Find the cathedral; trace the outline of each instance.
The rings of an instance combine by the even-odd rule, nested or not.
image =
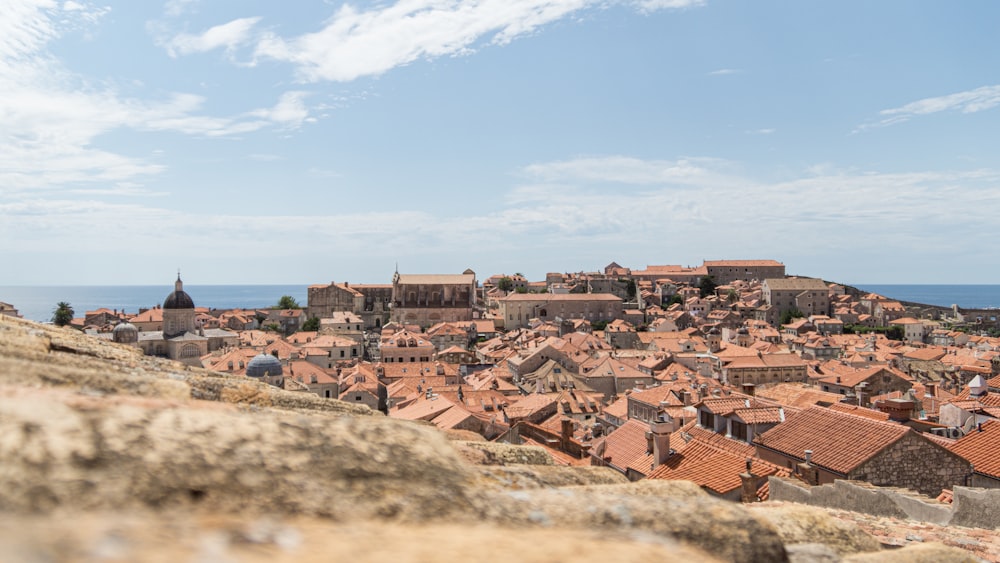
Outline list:
[[[229,331],[220,329],[203,329],[196,321],[197,314],[193,300],[183,289],[183,283],[178,273],[174,291],[167,296],[162,305],[163,331],[140,331],[130,323],[119,324],[112,330],[112,340],[118,343],[140,347],[146,355],[164,357],[178,361],[191,366],[201,366],[200,358],[210,352],[228,345],[237,345],[239,336]]]

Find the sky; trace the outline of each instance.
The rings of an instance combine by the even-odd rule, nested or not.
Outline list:
[[[882,1],[823,2],[688,0],[409,0],[376,2],[219,0],[115,1],[0,0],[0,285],[165,284],[180,270],[190,284],[388,283],[394,273],[459,273],[471,267],[480,278],[517,271],[536,281],[547,272],[596,271],[613,261],[634,269],[660,264],[699,265],[706,259],[776,259],[792,273],[847,283],[1000,283],[996,238],[1000,207],[1000,2]]]

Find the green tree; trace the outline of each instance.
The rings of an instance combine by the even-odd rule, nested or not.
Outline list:
[[[51,321],[57,326],[66,326],[73,320],[75,313],[71,305],[67,302],[60,301],[56,304]]]
[[[512,290],[514,286],[512,278],[505,276],[501,277],[497,284],[498,289],[503,291],[508,292]]]
[[[704,298],[714,293],[716,289],[717,285],[712,276],[705,276],[701,278],[699,283],[700,297]]]
[[[317,331],[320,326],[320,321],[318,317],[311,317],[304,322],[301,328],[302,331]]]
[[[667,299],[663,304],[663,308],[667,308],[674,304],[683,304],[684,300],[682,296],[678,294],[674,294]]]
[[[281,326],[277,323],[273,322],[265,325],[261,328],[265,331],[276,332],[281,332]]]
[[[806,315],[796,308],[784,311],[781,316],[780,325],[789,324],[793,318],[804,318]]]
[[[729,289],[727,296],[728,301],[731,303],[735,303],[739,298],[739,293],[734,289]]]
[[[276,305],[271,308],[274,309],[278,309],[282,310],[289,309],[301,309],[301,307],[293,297],[288,295],[283,295],[278,301]]]

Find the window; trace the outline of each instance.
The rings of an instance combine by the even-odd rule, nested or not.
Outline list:
[[[731,421],[731,437],[743,441],[747,441],[747,424],[736,421]]]

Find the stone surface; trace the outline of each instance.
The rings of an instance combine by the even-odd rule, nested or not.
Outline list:
[[[0,516],[0,560],[24,563],[48,563],[53,561],[174,563],[179,562],[276,562],[303,563],[328,561],[434,563],[445,561],[515,561],[525,563],[572,561],[579,563],[674,561],[710,563],[720,561],[705,553],[666,538],[640,533],[609,533],[598,536],[588,530],[520,529],[513,533],[477,523],[409,525],[371,521],[339,523],[307,518],[217,516],[185,512],[152,513],[141,511],[122,514],[106,513],[61,514],[58,518]]]
[[[977,563],[981,560],[968,552],[963,550],[937,543],[916,543],[897,550],[891,550],[875,553],[856,554],[845,558],[843,563]]]
[[[836,519],[821,509],[805,505],[761,503],[751,506],[751,512],[758,518],[774,527],[784,542],[789,544],[812,543],[821,543],[841,555],[877,551],[881,549],[879,542],[872,536],[854,524]]]

